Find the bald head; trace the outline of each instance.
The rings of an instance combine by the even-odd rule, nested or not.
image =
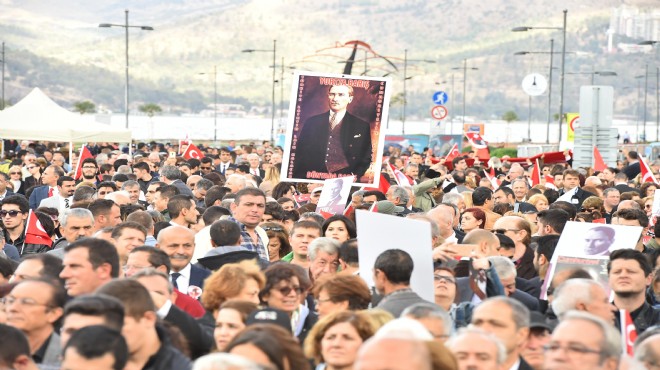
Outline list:
[[[628,209],[636,209],[641,210],[641,207],[639,203],[633,200],[624,200],[619,203],[617,210]]]
[[[366,342],[359,351],[354,368],[356,370],[405,370],[410,369],[427,370],[431,370],[431,360],[430,353],[423,341],[387,338],[378,338],[374,337]]]
[[[444,238],[449,237],[453,232],[452,228],[454,219],[453,208],[445,206],[438,206],[428,211],[427,215],[437,224],[440,229],[440,235]],[[452,210],[452,212],[448,212],[448,208]]]
[[[471,244],[478,245],[481,252],[486,256],[495,256],[499,255],[497,250],[500,246],[500,242],[497,236],[489,231],[482,229],[476,229],[469,232],[464,238],[462,244]]]

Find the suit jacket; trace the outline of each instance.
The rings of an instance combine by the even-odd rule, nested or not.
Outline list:
[[[474,295],[474,292],[470,289],[469,277],[460,277],[456,279],[457,292],[454,303],[471,302]],[[537,299],[526,293],[520,290],[517,290],[509,296],[509,297],[517,300],[522,303],[531,310],[539,311],[539,303]],[[495,290],[496,289],[495,284],[491,284],[491,279],[488,279],[486,289],[486,297],[492,297],[496,295]]]
[[[521,355],[520,359],[520,363],[519,366],[517,370],[534,370],[524,359]]]
[[[631,187],[625,184],[620,184],[613,186],[621,193],[633,191],[639,192],[639,189]]]
[[[190,278],[189,285],[193,285],[199,287],[203,289],[204,285],[204,281],[211,273],[210,271],[196,266],[195,265],[191,265],[191,274]]]
[[[61,363],[61,352],[62,352],[60,336],[54,331],[49,338],[49,342],[46,348],[41,364],[46,365],[52,365],[59,366]]]
[[[322,173],[328,173],[325,162],[330,132],[330,125],[329,121],[330,111],[309,118],[305,123],[297,142],[296,156],[293,162],[293,177],[305,179],[308,171],[314,171]],[[372,158],[371,127],[369,123],[351,114],[347,111],[341,123],[341,141],[344,154],[348,163],[348,167],[338,173],[347,174],[353,174],[359,177],[363,175],[370,166]]]
[[[62,214],[65,208],[65,205],[64,198],[59,195],[55,195],[52,197],[46,198],[42,200],[39,204],[39,207],[48,207],[58,209],[59,213]],[[71,198],[69,201],[70,206],[73,203]]]
[[[622,173],[623,172],[627,175],[628,179],[634,179],[641,171],[640,162],[638,161],[636,162],[631,164],[622,169]]]
[[[584,200],[589,197],[594,195],[594,194],[587,191],[585,191],[581,188],[578,188],[576,192],[571,198],[571,199],[570,203],[576,206],[577,210],[579,211]]]
[[[178,188],[181,194],[189,195],[194,197],[191,189],[184,183],[181,180],[177,179],[170,184]]]
[[[44,199],[48,198],[49,188],[50,187],[46,185],[45,185],[34,188],[29,198],[29,203],[30,209],[34,210],[39,207],[40,202]]]

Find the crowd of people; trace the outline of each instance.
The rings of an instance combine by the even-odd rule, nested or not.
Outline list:
[[[494,370],[647,369],[660,367],[660,223],[656,223],[652,205],[658,181],[642,182],[638,153],[630,151],[619,166],[601,171],[572,167],[570,162],[540,165],[541,183],[532,186],[533,167],[501,157],[481,162],[471,153],[451,159],[435,158],[430,151],[395,153],[386,158],[380,188],[353,188],[340,213],[316,212],[323,184],[281,181],[282,149],[267,142],[238,145],[234,142],[219,148],[199,146],[205,157],[184,159],[182,147],[160,143],[138,143],[131,154],[108,142],[87,146],[93,156],[80,160],[54,143],[5,141],[6,156],[0,163],[0,369],[238,369],[305,370],[490,369]],[[355,214],[359,209],[429,223],[432,245],[389,245],[366,270],[360,266],[360,249],[371,248],[360,241]],[[605,283],[583,268],[562,269],[546,280],[560,238],[608,259]],[[592,230],[585,235],[561,235],[568,222],[612,224],[643,230],[635,244],[614,250],[608,249],[617,235]],[[433,301],[428,300],[410,284],[415,267],[433,263]],[[413,251],[432,248],[433,261],[419,260]],[[371,270],[372,287],[359,275]],[[657,179],[660,163],[650,163]],[[396,180],[392,169],[406,176]]]

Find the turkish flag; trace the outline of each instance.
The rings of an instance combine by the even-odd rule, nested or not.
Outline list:
[[[80,152],[76,169],[74,176],[74,179],[77,180],[81,177],[82,177],[82,163],[85,159],[94,157],[92,155],[88,148],[84,145],[83,145]]]
[[[652,182],[656,184],[659,184],[655,177],[650,168],[647,164],[644,159],[640,157],[640,166],[642,178],[641,183],[648,182]]]
[[[184,159],[189,159],[193,158],[198,159],[205,157],[205,156],[198,147],[191,143],[189,143],[186,150],[183,155]]]
[[[637,334],[635,326],[633,321],[629,312],[625,310],[620,310],[620,317],[621,329],[623,344],[625,351],[628,355],[633,355],[633,344],[637,338]]]
[[[343,215],[347,216],[354,212],[354,207],[353,209],[352,203],[349,203],[349,204],[345,209],[343,212]]]
[[[324,219],[327,219],[333,216],[334,216],[334,214],[327,212],[321,210],[321,211],[318,212],[323,216]]]
[[[466,132],[465,135],[467,138],[471,146],[476,149],[486,149],[487,147],[487,143],[479,133],[475,132]]]
[[[45,230],[35,214],[30,210],[28,215],[26,231],[25,237],[24,244],[35,244],[46,245],[50,247],[52,246],[53,242],[52,240]]]
[[[399,170],[394,167],[393,165],[389,164],[388,164],[390,168],[394,175],[395,180],[399,186],[408,186],[413,185],[412,181],[404,174]],[[382,182],[382,177],[381,180]]]
[[[493,189],[498,189],[501,183],[497,178],[495,173],[495,169],[491,167],[490,172],[485,170],[483,170],[484,173],[487,179],[491,182]]]
[[[451,148],[449,152],[445,158],[445,163],[451,163],[454,158],[458,157],[460,153],[459,152],[457,144],[454,144]]]
[[[541,182],[541,173],[540,166],[537,158],[535,161],[535,166],[534,164],[531,180],[532,178],[532,186],[539,185]]]
[[[594,159],[594,170],[598,171],[602,171],[607,168],[607,167],[597,147],[595,145],[594,147],[593,153]]]

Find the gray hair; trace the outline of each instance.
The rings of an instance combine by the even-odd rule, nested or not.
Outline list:
[[[338,255],[339,251],[340,243],[336,240],[331,238],[325,237],[320,237],[315,239],[309,244],[308,251],[308,256],[310,261],[314,261],[316,258],[318,252],[322,251],[328,254],[333,255]]]
[[[442,204],[451,205],[451,206],[455,206],[455,212],[459,212],[457,207],[458,207],[459,202],[464,199],[461,194],[457,193],[446,193],[445,195],[444,193],[442,200]]]
[[[511,186],[514,186],[516,182],[520,182],[524,183],[527,189],[529,189],[529,185],[528,181],[524,178],[523,177],[519,177],[514,179],[511,181]]]
[[[408,163],[407,163],[404,170],[408,170],[410,168],[418,168],[419,170],[419,165],[415,163],[410,162]]]
[[[489,256],[488,259],[494,269],[499,277],[502,278],[517,277],[517,271],[515,266],[511,259],[501,256]]]
[[[635,360],[642,362],[653,362],[657,363],[660,359],[656,353],[651,347],[651,342],[660,340],[660,334],[655,334],[646,338],[640,343],[635,346],[634,355]]]
[[[116,173],[117,174],[124,174],[129,175],[127,174],[132,174],[132,170],[131,166],[127,165],[121,165],[117,168]]]
[[[128,199],[130,199],[130,195],[127,191],[123,190],[119,190],[121,191],[117,191],[107,194],[106,193],[105,199],[107,199],[111,200],[116,203],[117,203],[117,198],[123,196],[127,198]]]
[[[70,209],[65,209],[63,213],[59,216],[59,220],[61,224],[61,226],[65,227],[67,225],[69,217],[80,218],[88,218],[94,222],[94,217],[91,211],[87,209],[83,208],[68,208]]]
[[[170,165],[166,165],[161,168],[160,173],[162,177],[165,177],[169,180],[173,180],[180,179],[182,174],[179,168],[175,166]]]
[[[121,187],[121,190],[126,190],[124,189],[138,187],[141,185],[136,181],[134,180],[127,180],[129,181],[124,182]]]
[[[100,166],[107,163],[108,159],[108,155],[104,153],[100,153],[95,157],[98,166]]]
[[[409,306],[401,313],[400,317],[409,317],[417,320],[426,318],[435,319],[440,319],[443,323],[445,335],[449,335],[453,332],[454,324],[453,320],[447,311],[440,307],[434,304],[422,302]]]
[[[463,336],[472,335],[477,335],[486,340],[491,342],[495,345],[497,349],[496,358],[498,365],[502,365],[506,359],[507,355],[506,348],[502,341],[492,334],[481,329],[474,327],[466,327],[461,329],[445,343],[445,346],[451,350],[458,340],[460,340]]]
[[[620,332],[613,325],[594,315],[589,313],[578,311],[570,311],[565,314],[564,318],[559,325],[569,325],[568,322],[572,320],[580,320],[588,322],[598,326],[603,334],[603,340],[600,346],[602,351],[600,355],[601,362],[608,358],[613,358],[620,359],[622,352],[622,342]]]
[[[498,302],[507,305],[511,309],[512,313],[512,317],[517,329],[528,327],[530,326],[530,312],[528,308],[523,304],[515,299],[503,296],[498,296],[489,298],[484,302]],[[478,309],[482,306],[480,305],[477,309]]]
[[[214,183],[210,180],[202,178],[196,184],[195,189],[200,189],[207,190],[214,186]]]
[[[237,355],[226,353],[211,353],[198,358],[193,365],[192,370],[214,370],[218,369],[251,370],[259,370],[263,368],[248,359]]]
[[[411,213],[406,216],[406,218],[429,222],[431,226],[432,237],[439,237],[441,236],[441,232],[439,227],[437,223],[433,221],[434,220],[430,217],[424,214],[418,213]]]
[[[244,187],[246,186],[247,179],[242,175],[238,174],[232,174],[226,178],[226,184],[233,183],[235,183]]]
[[[579,303],[588,303],[592,301],[591,287],[596,286],[600,288],[600,284],[593,280],[589,279],[578,278],[567,280],[556,288],[553,294],[553,298],[552,307],[555,314],[561,319],[562,315],[571,310],[575,310]]]
[[[607,197],[609,193],[614,192],[619,192],[619,190],[615,188],[611,187],[613,188],[608,188],[603,191],[603,196],[606,197]]]
[[[222,200],[220,206],[225,208],[227,209],[231,209],[231,205],[234,204],[235,200],[234,198],[226,198]]]
[[[399,198],[401,204],[407,204],[409,200],[409,195],[407,191],[402,187],[400,186],[394,185],[390,187],[391,194],[396,198]]]
[[[76,202],[88,200],[93,200],[97,190],[90,186],[86,186],[82,185],[84,186],[79,186],[74,192],[72,200],[74,203]]]
[[[169,275],[152,267],[148,267],[140,270],[135,273],[135,274],[131,276],[131,279],[136,280],[142,277],[153,277],[157,276],[163,278],[168,282],[168,293],[172,294],[173,290],[173,287],[171,283]]]

